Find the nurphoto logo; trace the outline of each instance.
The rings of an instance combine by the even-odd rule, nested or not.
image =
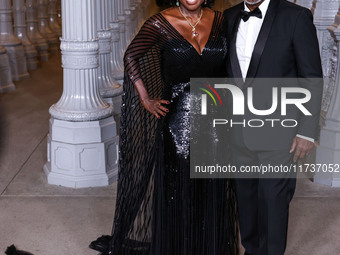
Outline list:
[[[311,99],[311,95],[310,91],[304,88],[292,87],[283,87],[280,92],[281,94],[281,115],[285,117],[287,110],[287,105],[294,105],[306,116],[311,114],[306,108],[303,104],[307,103]],[[244,107],[245,105],[245,96],[243,92],[240,88],[235,85],[227,84],[215,84],[214,88],[209,85],[205,85],[212,90],[218,98],[222,107],[222,102],[219,95],[215,89],[226,89],[230,91],[233,99],[233,115],[244,115],[245,111]],[[278,92],[279,88],[275,87],[272,88],[272,104],[270,109],[263,110],[255,109],[253,101],[253,88],[248,86],[247,91],[247,105],[250,112],[256,115],[260,116],[264,116],[269,115],[273,113],[277,110],[278,106]],[[201,112],[203,116],[207,114],[207,98],[206,94],[202,94],[202,108]],[[294,94],[302,94],[305,96],[302,98],[288,98],[289,93]],[[205,89],[199,88],[211,96],[216,106],[216,100],[210,92]]]
[[[312,115],[305,105],[311,100],[311,93],[307,88],[289,86],[285,87],[273,85],[278,82],[283,82],[276,79],[267,79],[257,83],[257,87],[264,83],[266,89],[266,93],[272,93],[268,96],[271,98],[271,105],[266,105],[266,108],[262,108],[256,107],[254,100],[256,87],[249,86],[245,89],[242,89],[236,85],[225,83],[224,84],[216,83],[212,86],[204,82],[199,82],[202,86],[198,87],[201,92],[201,115],[209,115],[209,110],[208,109],[209,105],[208,100],[212,100],[214,107],[218,106],[218,102],[221,107],[226,106],[221,102],[224,100],[232,100],[232,112],[229,114],[231,118],[214,118],[212,123],[215,128],[218,125],[228,125],[231,127],[237,125],[247,126],[253,128],[262,127],[266,125],[272,127],[279,125],[286,128],[297,127],[299,123],[295,118],[281,118],[287,115],[287,108],[293,108],[306,116],[312,116]],[[231,117],[238,116],[244,116],[247,110],[252,116],[252,117],[261,116],[261,118],[235,119]],[[223,94],[229,94],[229,98],[222,99],[218,91],[224,91]],[[271,116],[275,113],[275,118],[263,118],[263,116]],[[272,86],[267,86],[269,82]]]

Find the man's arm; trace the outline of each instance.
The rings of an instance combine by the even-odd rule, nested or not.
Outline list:
[[[298,136],[294,138],[290,152],[295,151],[294,157],[294,161],[300,158],[304,158],[306,154],[310,154],[314,147],[314,140],[318,139],[319,123],[323,86],[322,73],[322,69],[318,41],[315,27],[313,23],[313,17],[311,12],[304,8],[297,19],[293,35],[293,44],[297,70],[298,70],[298,76],[300,79],[300,85],[311,92],[311,100],[304,105],[312,115],[310,116],[301,115],[299,122]]]
[[[296,63],[300,85],[311,92],[311,100],[304,105],[312,115],[308,116],[302,115],[299,121],[299,128],[297,134],[315,139],[318,139],[319,121],[323,87],[323,80],[322,69],[318,41],[315,27],[313,23],[313,17],[311,12],[307,9],[303,9],[298,17],[294,31],[293,38],[293,44]]]

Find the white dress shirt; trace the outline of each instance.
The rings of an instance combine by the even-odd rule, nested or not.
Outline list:
[[[246,78],[251,59],[254,48],[256,42],[261,28],[270,2],[270,0],[264,0],[258,8],[261,10],[262,15],[262,19],[258,18],[259,17],[250,16],[248,21],[246,22],[241,19],[238,30],[237,34],[236,43],[236,51],[240,66],[243,79],[244,81]],[[297,134],[298,137],[305,139],[314,143],[314,139],[304,136]],[[244,2],[244,10],[250,12],[250,10]]]
[[[264,0],[260,6],[258,7],[261,11],[262,15],[262,19],[258,18],[259,17],[250,16],[248,21],[246,22],[241,19],[238,30],[237,34],[236,43],[236,49],[239,62],[242,74],[243,79],[245,80],[249,66],[255,44],[257,40],[265,16],[270,2],[270,0]],[[244,2],[244,10],[250,12],[250,10]]]

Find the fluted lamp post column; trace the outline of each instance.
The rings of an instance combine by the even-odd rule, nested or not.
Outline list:
[[[63,93],[59,101],[50,107],[50,132],[48,138],[48,162],[43,166],[49,183],[75,188],[108,185],[115,180],[118,170],[118,137],[116,133],[116,124],[112,115],[114,108],[100,97],[98,86],[98,43],[95,13],[97,0],[62,0],[62,37],[61,42],[63,74],[64,78]]]
[[[333,44],[333,40],[327,28],[332,24],[333,24],[334,18],[337,12],[340,0],[313,0],[313,6],[311,10],[314,16],[314,23],[317,30],[317,34],[318,36],[321,56],[323,57],[322,62],[323,66],[326,66],[325,60],[327,63],[329,59],[328,54],[330,46],[328,45]]]
[[[13,5],[14,27],[14,32],[16,36],[20,39],[24,47],[27,62],[27,66],[28,70],[34,70],[38,67],[37,52],[36,48],[35,47],[32,43],[27,36],[26,17],[26,13],[25,0],[13,0]]]
[[[10,64],[12,77],[13,80],[16,81],[29,77],[29,73],[27,71],[26,59],[24,49],[22,44],[20,40],[13,34],[12,23],[12,8],[10,0],[0,0],[0,44],[6,48]]]
[[[142,0],[130,0],[132,1],[135,8],[135,22],[133,36],[134,37],[139,30],[141,26],[143,9],[143,5],[141,1]]]
[[[44,37],[40,34],[38,26],[37,11],[37,4],[36,0],[26,0],[26,15],[27,31],[27,35],[30,40],[34,45],[36,48],[38,52],[38,59],[43,62],[49,61],[48,60],[48,46],[47,42]]]
[[[123,0],[115,0],[117,3],[118,15],[117,15],[119,22],[120,33],[119,50],[118,55],[119,53],[119,60],[121,61],[121,65],[124,66],[123,61],[124,54],[127,47],[126,36],[126,17],[123,2],[125,1]]]
[[[48,10],[49,22],[48,21],[49,26],[54,32],[57,36],[59,39],[61,36],[61,27],[58,22],[57,4],[57,0],[49,0]]]
[[[314,22],[317,32],[319,43],[321,58],[322,62],[323,74],[325,79],[324,86],[323,94],[323,98],[325,98],[326,92],[334,86],[334,72],[332,75],[332,71],[334,48],[334,40],[328,30],[328,27],[333,24],[336,13],[339,6],[340,0],[313,0],[313,6],[311,10],[314,16]]]
[[[11,72],[9,61],[7,54],[6,48],[0,45],[0,93],[5,92],[7,92],[15,90],[15,86],[12,81],[12,77]]]
[[[126,38],[126,44],[127,46],[130,44],[132,37],[134,34],[134,25],[135,17],[134,15],[135,11],[135,7],[132,5],[131,4],[130,0],[126,0],[125,2],[124,0],[124,9],[126,17]]]
[[[39,31],[41,34],[46,40],[49,46],[49,52],[53,54],[53,53],[57,53],[59,49],[59,41],[57,36],[51,28],[50,29],[48,18],[49,20],[48,13],[48,0],[38,0],[37,11],[38,23]]]
[[[122,94],[122,86],[114,80],[112,76],[110,59],[111,57],[111,33],[109,25],[109,0],[96,0],[97,20],[97,27],[99,43],[99,57],[98,78],[98,82],[99,90],[101,95],[106,101],[114,106],[115,113],[120,113],[120,101],[117,97]]]
[[[62,26],[61,13],[61,0],[57,0],[57,21],[60,26]]]
[[[135,33],[137,33],[140,28],[141,27],[144,20],[142,19],[144,19],[143,15],[145,6],[144,5],[141,0],[135,0],[135,2],[137,13],[136,24],[136,28]]]
[[[340,58],[339,44],[340,38],[340,7],[335,19],[335,23],[328,28],[329,31],[335,41],[334,47],[335,47],[334,51],[335,55],[332,67],[335,68],[333,72],[335,76],[334,88],[327,88],[332,90],[328,93],[326,92],[330,97],[326,96],[323,100],[330,101],[328,105],[326,101],[324,104],[329,106],[327,110],[327,114],[325,119],[325,123],[321,130],[320,140],[320,144],[316,152],[316,163],[322,165],[322,171],[317,171],[314,177],[314,182],[323,184],[334,187],[340,187],[340,175],[338,167],[340,163],[340,84],[340,68],[339,64]]]
[[[311,9],[313,5],[313,0],[296,0],[295,3],[308,9]]]
[[[111,59],[110,58],[111,65],[112,75],[117,81],[121,83],[123,82],[124,72],[124,68],[121,53],[121,46],[120,29],[122,25],[121,21],[118,18],[118,1],[116,0],[109,0],[109,8],[110,12],[109,13],[111,31],[112,39],[111,37],[112,42]]]

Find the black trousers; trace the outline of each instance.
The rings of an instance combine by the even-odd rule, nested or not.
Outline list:
[[[236,178],[236,184],[242,245],[246,250],[246,254],[253,255],[283,255],[285,251],[286,247],[289,207],[290,202],[294,194],[296,183],[296,172],[284,173],[280,172],[279,178],[265,178],[259,174],[254,178]],[[240,169],[241,167],[258,165],[267,166],[285,166],[289,167],[294,164],[292,160],[294,154],[289,154],[289,150],[279,151],[252,151],[244,147],[232,146],[233,160],[234,164]]]

